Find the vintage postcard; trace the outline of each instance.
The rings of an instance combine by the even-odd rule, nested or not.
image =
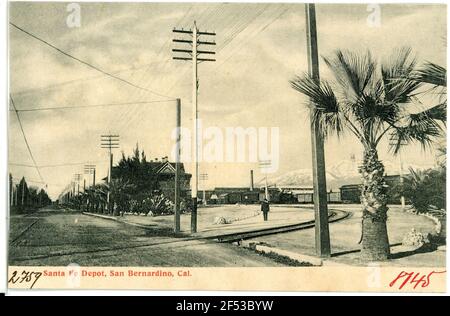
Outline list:
[[[383,292],[446,292],[446,91],[447,23],[446,4],[368,4],[191,2],[10,2],[8,6],[9,97],[8,108],[8,289],[98,289]]]

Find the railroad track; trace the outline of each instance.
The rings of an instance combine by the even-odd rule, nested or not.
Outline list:
[[[213,242],[217,242],[222,243],[238,241],[262,236],[299,230],[314,227],[316,221],[312,220],[306,222],[276,227],[261,229],[239,233],[233,233],[222,235],[203,237],[189,237],[176,240],[161,242],[156,242],[122,246],[110,247],[105,247],[83,251],[68,251],[57,253],[50,253],[31,256],[14,258],[15,261],[23,261],[43,259],[54,257],[68,256],[91,253],[91,254],[112,251],[134,248],[139,248],[156,247],[164,245],[171,245],[178,244],[182,246],[193,244],[201,244]],[[335,222],[349,217],[352,213],[340,210],[329,210],[329,222]],[[17,236],[11,241],[11,245],[15,244],[16,246],[21,239],[39,220],[39,218],[26,228]]]
[[[11,240],[10,241],[10,246],[18,246],[20,242],[22,237],[25,236],[26,233],[41,219],[39,218],[38,218],[35,220],[30,224],[15,237]]]
[[[221,243],[239,241],[243,240],[262,236],[275,234],[288,232],[310,228],[315,226],[315,220],[305,222],[301,223],[282,226],[259,229],[251,231],[233,233],[208,237],[204,237],[207,239],[214,240]],[[349,217],[353,213],[349,212],[340,210],[331,210],[329,213],[329,222],[335,222]]]

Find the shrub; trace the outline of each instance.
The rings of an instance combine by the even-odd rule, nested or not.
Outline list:
[[[423,171],[417,171],[410,169],[410,175],[405,180],[405,187],[404,192],[405,196],[411,203],[418,213],[424,213],[433,208],[445,209],[446,201],[446,177],[445,168],[438,167],[434,169],[430,169]]]
[[[146,198],[142,201],[142,209],[143,213],[147,214],[151,212],[155,215],[164,215],[173,214],[173,204],[168,198],[163,195],[165,194],[155,194],[150,197]]]

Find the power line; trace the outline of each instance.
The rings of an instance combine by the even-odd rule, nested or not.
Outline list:
[[[58,164],[40,165],[38,166],[40,169],[45,168],[64,167],[68,166],[72,166],[83,165],[87,163],[86,161],[82,162],[64,163]],[[9,163],[9,165],[24,167],[26,167],[35,168],[36,166],[27,164],[17,163]],[[93,163],[100,164],[105,162],[103,161],[95,161],[91,163]]]
[[[113,125],[117,124],[121,120],[124,122],[129,122],[129,120],[133,117],[135,113],[140,111],[136,108],[131,108],[125,111],[122,111],[122,114],[117,116],[111,123]],[[161,59],[160,56],[168,44],[170,44],[170,36],[164,43],[160,48],[155,58],[157,59]],[[138,80],[138,84],[141,85],[142,81],[146,76],[146,74],[150,69],[155,70],[156,66],[151,67],[150,64],[144,72],[143,72]],[[190,5],[188,9],[184,14],[181,19],[178,20],[177,25],[186,18],[191,11],[194,5]],[[168,57],[163,64],[159,73],[164,72],[166,69],[167,64],[170,60]],[[140,92],[134,91],[130,98],[135,98],[137,93],[139,98],[139,93]],[[127,123],[123,124],[122,122],[120,130],[121,132],[124,127],[127,127]],[[159,76],[158,79],[159,79],[158,84],[164,76]],[[162,60],[158,64],[162,63],[164,61]],[[143,86],[148,87],[148,84]],[[134,76],[134,73],[131,75]]]
[[[103,104],[87,105],[73,106],[51,107],[34,108],[24,109],[15,110],[13,111],[22,112],[42,111],[55,110],[77,109],[84,108],[104,107],[123,106],[127,105],[144,104],[157,103],[170,102],[175,100],[155,100],[153,101],[140,101],[136,102],[116,103]]]
[[[217,51],[218,52],[220,51],[231,42],[232,42],[235,37],[244,30],[267,9],[268,5],[267,3],[263,8],[258,11],[255,16],[252,14],[253,10],[251,9],[248,10],[239,15],[235,22],[231,27],[231,31],[226,34],[232,34],[231,37],[225,36],[225,40],[228,42],[224,45],[220,45]],[[209,20],[211,18],[216,21],[215,15],[222,15],[220,14],[223,10],[223,4],[219,4],[218,6],[212,7],[210,11],[207,15],[205,20]],[[131,108],[128,113],[133,113],[130,117],[122,127],[121,130],[125,127],[130,126],[137,117],[138,110],[136,109],[133,111]],[[189,68],[186,68],[177,80],[175,80],[174,84],[168,89],[166,93],[168,93],[173,90],[176,85],[183,79]],[[201,14],[202,15],[206,12],[206,8]],[[250,21],[245,19],[250,16]],[[243,21],[239,21],[243,19]],[[168,62],[167,60],[165,64]]]
[[[37,40],[54,49],[62,54],[83,64],[107,76],[114,78],[131,86],[138,89],[143,90],[162,97],[171,98],[171,97],[142,87],[135,84],[113,74],[103,70],[68,53],[48,42],[31,33],[9,21],[9,24],[24,33]]]
[[[135,108],[133,109],[129,109],[126,113],[127,118],[122,121],[126,123],[121,124],[119,131],[121,131],[131,125],[134,120],[139,116],[139,109]],[[224,4],[215,4],[209,7],[205,5],[205,7],[199,15],[198,18],[207,14],[206,18],[220,11],[220,7]],[[177,21],[176,27],[179,27],[182,23],[188,16],[192,10],[193,6],[192,4],[182,18]],[[166,46],[170,47],[170,43],[172,42],[169,36],[168,38],[159,51],[156,58],[163,52]],[[168,65],[170,69],[172,67],[171,58],[167,58],[163,64],[161,69],[166,69]],[[167,76],[159,76],[157,80],[159,85],[163,83]],[[145,72],[138,82],[140,84],[145,76]],[[209,14],[205,12],[209,10]]]
[[[244,42],[248,43],[252,40],[258,35],[265,30],[288,11],[290,7],[290,5],[289,5],[276,16],[250,37],[251,38],[244,39],[237,45],[236,49],[232,51],[230,55],[221,63],[216,67],[216,69],[220,68],[222,65],[226,63],[229,59],[233,57],[236,52],[243,48],[239,45]]]
[[[13,100],[12,96],[10,95],[11,104],[13,105],[15,111],[19,124],[24,140],[29,153],[35,167],[37,171],[42,182],[44,182],[44,180],[41,174],[31,150],[23,128],[21,120],[18,112]]]
[[[218,48],[216,53],[220,52],[223,48],[224,48],[231,42],[252,23],[256,19],[266,10],[269,5],[270,4],[266,4],[266,5],[253,16],[252,16],[250,20],[236,23],[237,28],[236,29],[236,30],[231,32],[232,34],[231,36],[225,39],[224,40],[224,44],[219,47]],[[186,74],[188,70],[187,68],[184,72],[174,84],[168,89],[166,93],[168,93],[172,91],[175,86],[183,79],[185,74]]]
[[[130,121],[139,114],[139,110],[136,108],[131,108],[125,112],[120,116],[125,119],[122,121],[127,123],[121,123],[119,130],[120,132],[124,129],[129,126]],[[160,56],[162,52],[166,49],[166,45],[170,49],[171,38],[169,36],[157,53],[156,58],[161,59]],[[193,5],[191,5],[185,13],[182,18],[177,21],[177,26],[186,18],[193,9]],[[171,61],[170,58],[164,58],[166,59],[161,68],[163,70],[167,69],[167,65],[169,65],[169,69],[172,65],[172,63],[168,63]],[[146,72],[151,69],[148,66],[148,69],[142,73],[141,77],[138,81],[138,84],[141,84],[143,80],[146,76]],[[158,84],[162,82],[161,78],[165,78],[167,75],[165,76],[159,76],[157,80]],[[119,115],[113,123],[118,123]],[[137,91],[135,91],[132,96],[134,99]],[[206,11],[206,7],[202,12],[202,15]],[[156,69],[154,65],[152,70]],[[166,55],[162,55],[163,57]]]
[[[44,182],[36,180],[31,180],[27,179],[24,177],[26,183],[44,184],[46,185],[59,186],[66,186],[66,184],[49,183]],[[17,181],[21,181],[22,179],[17,178],[13,177],[13,180]]]
[[[88,81],[104,78],[104,74],[98,75],[81,78],[78,78],[58,83],[48,85],[43,87],[38,87],[19,91],[12,93],[17,96],[21,95],[33,93],[37,93],[41,91],[56,89],[62,87],[69,85],[80,83],[84,83]],[[151,65],[161,63],[158,61],[131,67],[112,72],[112,74],[117,74],[126,72],[131,71],[136,72],[136,70],[142,69]]]

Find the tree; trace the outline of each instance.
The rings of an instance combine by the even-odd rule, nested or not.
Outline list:
[[[127,209],[131,194],[130,192],[134,189],[134,186],[130,183],[122,178],[113,178],[110,183],[106,186],[110,193],[110,200],[112,207],[111,213],[117,216],[120,211],[124,211]]]
[[[79,194],[79,198],[80,206],[82,204],[86,206],[86,211],[91,211],[97,213],[103,213],[103,211],[107,201],[107,196],[108,186],[105,184],[96,184],[94,187],[86,188],[85,192]],[[76,197],[74,197],[71,199],[77,204]]]
[[[26,207],[24,206],[28,204],[28,191],[29,191],[27,183],[24,177],[23,176],[18,185],[17,190],[18,205],[20,205],[20,208],[24,209]]]
[[[156,172],[152,168],[152,164],[146,161],[146,157],[144,151],[140,152],[137,144],[136,147],[133,151],[133,157],[126,157],[124,153],[122,153],[122,158],[119,162],[118,165],[113,168],[113,172],[112,174],[114,179],[121,179],[126,182],[132,184],[128,193],[140,202],[145,198],[151,195],[153,191],[158,188],[158,178]]]
[[[438,104],[433,107],[435,112],[440,111],[442,116],[446,117],[446,108],[447,104],[446,89],[447,84],[446,75],[446,69],[441,66],[431,62],[427,62],[416,71],[412,73],[411,78],[413,80],[415,80],[429,87],[431,87],[424,93],[431,94],[438,97]],[[445,133],[443,133],[442,139],[438,145],[437,150],[438,154],[437,155],[438,162],[441,166],[445,166],[446,162],[446,146]]]
[[[411,202],[415,210],[419,213],[425,213],[432,209],[445,209],[446,205],[446,175],[445,168],[437,167],[437,168],[425,170],[414,170],[410,167],[410,173],[405,180],[405,195]]]
[[[388,259],[390,252],[386,223],[387,217],[387,187],[384,177],[384,167],[378,156],[378,146],[384,138],[391,137],[397,141],[391,147],[394,154],[398,153],[401,144],[418,142],[425,148],[443,131],[438,121],[445,121],[445,113],[435,106],[414,114],[411,105],[416,99],[416,93],[423,83],[412,78],[417,64],[408,47],[394,52],[385,62],[378,64],[369,52],[362,54],[338,50],[329,58],[324,58],[325,63],[334,75],[335,81],[331,82],[325,80],[317,81],[306,75],[296,77],[290,81],[292,88],[310,98],[312,123],[317,123],[324,138],[335,133],[339,136],[345,132],[353,134],[363,146],[363,164],[359,169],[362,179],[361,201],[363,210],[361,259],[375,261]]]

